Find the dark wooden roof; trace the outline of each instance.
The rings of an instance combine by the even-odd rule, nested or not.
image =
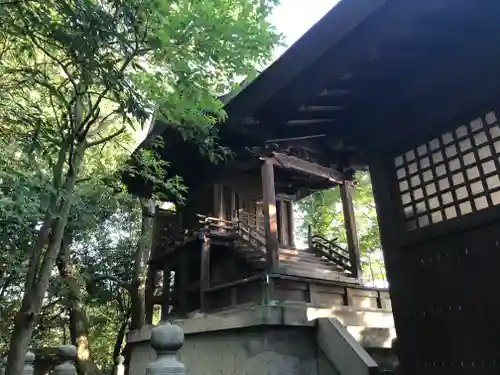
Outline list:
[[[362,156],[375,152],[387,152],[394,153],[456,124],[464,118],[477,115],[477,110],[491,110],[494,105],[491,101],[492,93],[500,93],[500,86],[496,80],[500,75],[500,1],[494,0],[342,0],[274,63],[226,103],[227,123],[220,126],[221,141],[237,152],[244,150],[244,146],[261,145],[271,139],[309,136],[321,134],[326,135],[308,141],[319,156],[323,165],[338,164],[343,155],[357,153]],[[214,170],[181,142],[167,143],[165,158],[172,161],[173,171],[194,180],[204,178],[191,165],[202,165],[208,176]],[[152,131],[157,134],[164,132],[160,124]]]
[[[355,146],[364,151],[394,149],[394,142],[413,141],[442,122],[471,113],[479,106],[491,106],[486,99],[499,85],[490,79],[500,73],[500,2],[482,0],[343,0],[326,15],[279,59],[226,105],[230,127],[247,132],[257,141],[273,138],[300,136],[327,133],[327,140],[318,140],[328,150],[332,144]]]

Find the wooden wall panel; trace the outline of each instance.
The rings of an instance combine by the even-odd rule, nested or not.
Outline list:
[[[500,321],[497,316],[500,309],[500,241],[500,223],[497,206],[500,185],[497,181],[500,168],[498,157],[500,150],[500,128],[493,113],[489,113],[485,117],[468,122],[394,159],[390,156],[372,159],[371,172],[395,320],[402,357],[402,371],[405,375],[450,374],[500,374]]]
[[[274,289],[272,299],[282,301],[291,301],[310,302],[310,297],[308,284],[306,282],[302,282],[289,280],[278,280],[280,279],[274,281]]]
[[[323,292],[317,292],[314,297],[314,306],[317,307],[326,308],[330,308],[334,306],[343,306],[344,304],[344,298],[343,294]]]

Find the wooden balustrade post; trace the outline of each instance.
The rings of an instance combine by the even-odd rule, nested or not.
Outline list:
[[[360,279],[362,277],[362,273],[360,257],[359,241],[358,241],[352,197],[352,186],[348,183],[343,183],[340,187],[346,233],[350,261],[351,263],[351,270],[353,277]]]
[[[264,205],[264,221],[266,242],[267,258],[267,264],[268,270],[273,271],[277,270],[279,267],[279,246],[277,226],[277,218],[276,201],[274,175],[274,169],[272,161],[270,158],[266,158],[261,168],[263,197]]]
[[[150,344],[152,348],[156,353],[156,358],[147,366],[146,375],[163,375],[167,374],[172,375],[185,375],[185,366],[177,358],[177,353],[184,343],[184,334],[181,328],[168,322],[165,322],[157,326],[152,329],[151,334]]]
[[[213,190],[214,196],[213,200],[214,210],[213,215],[215,218],[222,219],[224,215],[224,211],[223,192],[223,186],[220,184],[214,184]]]
[[[205,296],[206,298],[206,292],[209,288],[210,280],[210,240],[205,232],[201,231],[200,234],[201,249],[200,284],[200,310],[203,311],[207,308],[206,303]]]

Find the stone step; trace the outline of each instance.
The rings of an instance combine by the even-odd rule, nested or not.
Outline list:
[[[312,272],[316,270],[329,271],[344,273],[345,269],[325,257],[320,257],[311,252],[306,250],[286,249],[279,249],[279,257],[281,266],[304,269],[308,272]],[[235,247],[235,251],[242,257],[257,268],[261,269],[265,268],[265,264],[266,260],[262,253],[256,250],[249,244],[244,241],[239,241]]]
[[[280,263],[280,268],[294,269],[306,271],[311,272],[319,272],[323,273],[332,272],[339,273],[339,272],[343,273],[344,271],[343,269],[337,266],[333,265],[324,265],[320,263],[308,263],[288,262],[284,261]]]
[[[279,258],[281,263],[285,264],[300,265],[304,265],[304,267],[312,266],[317,268],[336,269],[341,269],[343,268],[332,262],[323,260],[319,258],[311,257],[289,256],[280,252]],[[265,257],[251,248],[249,249],[242,250],[241,254],[247,259],[251,261],[256,260],[265,259]]]
[[[288,266],[304,268],[314,270],[320,269],[329,270],[343,270],[342,268],[332,263],[331,264],[325,263],[317,259],[315,260],[310,260],[306,261],[299,259],[284,259],[280,257],[280,264],[287,268]]]
[[[286,275],[298,276],[307,278],[323,280],[338,281],[338,282],[359,283],[359,281],[353,278],[348,274],[342,271],[330,270],[316,269],[299,267],[283,266],[280,265],[279,269],[279,273]]]
[[[337,267],[337,265],[329,260],[317,257],[314,257],[314,256],[310,254],[297,256],[291,255],[286,254],[288,253],[282,254],[284,253],[280,252],[280,261],[287,261],[301,263],[305,263],[318,264],[323,265],[329,267]]]

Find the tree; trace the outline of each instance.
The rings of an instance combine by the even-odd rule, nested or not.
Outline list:
[[[353,201],[356,220],[357,231],[360,247],[362,267],[365,280],[373,281],[378,280],[385,280],[385,271],[381,249],[380,235],[370,179],[368,172],[358,172],[357,179],[353,194]],[[347,247],[346,232],[344,222],[340,189],[335,188],[318,192],[298,202],[297,209],[300,220],[299,229],[303,236],[307,233],[308,224],[312,226],[314,233],[330,239],[336,239],[342,246]]]
[[[0,41],[2,58],[0,62],[0,122],[2,134],[29,136],[26,151],[38,159],[46,185],[36,198],[40,201],[41,214],[31,228],[35,235],[27,254],[28,263],[25,288],[20,309],[16,315],[7,362],[6,375],[19,375],[36,321],[42,309],[54,266],[62,245],[68,248],[67,227],[81,175],[89,163],[89,150],[104,146],[135,127],[147,125],[156,113],[169,123],[181,125],[177,128],[186,136],[198,138],[202,146],[211,145],[216,137],[215,123],[224,117],[221,103],[215,97],[222,89],[227,90],[238,76],[246,75],[268,58],[279,37],[265,19],[277,1],[249,0],[176,1],[110,0],[35,0],[31,1],[2,1],[0,12]],[[161,178],[154,178],[164,190],[172,187]]]

